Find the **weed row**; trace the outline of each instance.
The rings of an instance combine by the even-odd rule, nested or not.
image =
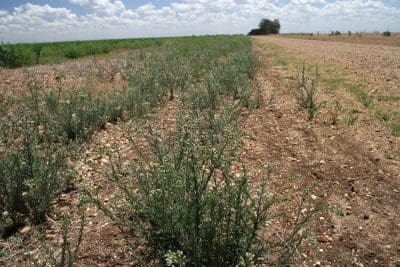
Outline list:
[[[285,235],[271,241],[261,238],[260,232],[272,218],[279,216],[270,209],[285,200],[267,189],[271,172],[269,168],[257,189],[249,185],[252,179],[237,153],[241,143],[240,119],[252,109],[260,106],[260,98],[253,89],[258,85],[254,79],[257,69],[257,60],[251,49],[251,43],[248,38],[240,36],[220,37],[182,38],[165,40],[155,48],[150,46],[136,54],[120,71],[127,84],[124,88],[95,93],[79,88],[65,92],[61,88],[45,91],[38,87],[33,76],[27,79],[30,91],[13,100],[2,100],[8,108],[2,108],[1,128],[5,130],[0,138],[1,157],[0,162],[0,234],[4,237],[12,236],[24,223],[35,224],[44,222],[52,200],[68,186],[74,176],[68,159],[72,157],[73,146],[90,140],[93,133],[105,127],[105,123],[132,120],[142,129],[141,122],[157,107],[170,100],[176,99],[179,104],[176,129],[171,136],[165,137],[152,126],[143,132],[148,141],[153,159],[149,164],[144,159],[132,160],[129,166],[122,166],[121,162],[112,162],[110,180],[120,191],[119,195],[126,199],[121,203],[112,201],[106,205],[88,188],[83,192],[81,205],[93,203],[119,227],[134,252],[139,247],[145,247],[148,253],[134,256],[144,263],[158,263],[171,266],[247,266],[257,263],[281,266],[289,265],[297,252],[297,248],[306,235],[302,228],[320,208],[314,208],[308,213],[302,213],[305,196],[302,199],[293,229]],[[76,247],[72,251],[68,236],[71,225],[69,217],[65,214],[62,225],[63,244],[60,259],[51,254],[43,257],[42,264],[72,265],[77,258],[78,249],[81,242],[84,217]],[[231,169],[236,163],[240,166],[238,172]]]

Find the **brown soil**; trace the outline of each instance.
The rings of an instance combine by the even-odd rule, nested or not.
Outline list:
[[[289,68],[276,66],[272,60],[273,56],[271,50],[258,48],[264,64],[261,75],[267,81],[262,92],[270,92],[276,86],[274,99],[269,107],[265,106],[255,112],[248,122],[247,132],[253,136],[252,145],[258,149],[249,149],[249,153],[253,154],[252,158],[273,163],[278,166],[276,170],[283,179],[293,174],[301,174],[306,180],[317,184],[315,195],[330,204],[338,206],[345,211],[346,216],[337,216],[331,213],[326,216],[320,221],[315,221],[315,234],[329,236],[333,242],[319,243],[313,258],[314,262],[319,261],[324,266],[330,265],[347,266],[393,266],[395,261],[400,259],[400,209],[398,205],[400,198],[400,168],[399,161],[385,158],[384,152],[391,149],[399,150],[399,138],[390,135],[386,129],[370,115],[367,110],[361,110],[364,116],[355,126],[325,124],[318,121],[308,122],[304,113],[300,110],[292,92],[294,86],[292,81],[282,82],[289,72],[293,75],[296,71]],[[300,54],[304,57],[312,57],[320,61],[331,60],[340,68],[345,61],[351,68],[360,71],[368,71],[368,65],[357,65],[354,60],[365,61],[374,58],[374,47],[346,44],[264,37],[256,38],[256,44],[273,43]],[[382,53],[388,57],[391,52],[393,61],[378,60],[372,71],[382,76],[387,72],[399,73],[397,68],[400,57],[400,50],[388,48]],[[328,98],[331,96],[320,93],[319,98]],[[307,261],[306,266],[312,265],[313,261]]]
[[[392,33],[390,37],[386,37],[382,35],[382,33],[373,34],[363,33],[353,33],[349,36],[346,32],[341,35],[327,35],[323,34],[317,35],[279,35],[279,37],[285,37],[302,39],[309,40],[314,40],[336,42],[341,42],[346,43],[376,45],[391,46],[400,47],[400,33]]]
[[[256,39],[254,47],[261,57],[262,65],[258,75],[264,105],[252,113],[242,126],[245,133],[240,154],[250,169],[251,174],[257,177],[262,171],[262,165],[272,165],[274,169],[271,185],[273,190],[285,183],[285,194],[296,199],[306,184],[315,183],[315,188],[309,201],[311,206],[323,202],[337,207],[345,213],[339,216],[333,212],[320,213],[311,224],[311,231],[318,240],[316,246],[306,241],[297,263],[306,266],[391,266],[400,259],[400,167],[398,159],[385,158],[385,151],[400,151],[399,137],[391,136],[387,129],[366,110],[359,107],[360,117],[355,125],[332,125],[320,120],[309,121],[304,110],[300,109],[293,95],[294,82],[284,78],[295,74],[297,70],[277,65],[274,59],[273,51],[263,48],[262,44],[273,43],[289,49],[300,57],[312,57],[316,60],[331,61],[340,68],[345,64],[351,69],[386,75],[398,80],[399,50],[381,49],[382,56],[379,60],[380,67],[374,66],[372,71],[366,50],[373,52],[373,48],[346,44],[261,37]],[[123,161],[128,161],[146,147],[146,143],[138,137],[134,147],[128,140],[126,132],[121,125],[108,124],[105,130],[95,134],[92,141],[74,163],[79,179],[72,190],[61,195],[54,203],[48,224],[42,227],[50,244],[59,252],[61,243],[60,222],[61,212],[70,211],[73,220],[72,236],[76,238],[79,226],[79,217],[76,207],[80,190],[84,188],[98,191],[99,198],[107,203],[113,200],[116,190],[105,178],[110,162],[104,155],[104,151],[116,151],[118,146]],[[88,207],[85,211],[87,217],[77,266],[129,266],[132,262],[131,252],[124,242],[120,232],[100,211],[93,207]],[[26,249],[12,241],[0,240],[0,248],[12,258],[30,262],[29,258],[40,258],[41,244],[34,239],[31,232],[25,235],[17,234],[24,242]],[[159,127],[166,130],[173,128],[176,103],[172,100],[155,112],[154,121]],[[12,70],[1,70],[2,75],[19,84],[21,77],[13,79],[14,73],[22,73],[22,69]],[[0,264],[11,266],[13,261],[0,257]],[[331,95],[321,93],[318,99],[331,99]],[[359,59],[368,60],[365,65],[357,63]],[[279,224],[281,231],[287,226]],[[64,76],[74,75],[67,71]]]
[[[361,72],[368,80],[372,89],[399,94],[400,74],[400,47],[393,47],[374,45],[368,45],[322,41],[297,39],[274,37],[257,37],[258,40],[262,40],[268,43],[275,44],[288,49],[294,52],[296,56],[300,56],[313,59],[323,64],[333,64],[342,69],[349,69],[356,75],[361,76]]]

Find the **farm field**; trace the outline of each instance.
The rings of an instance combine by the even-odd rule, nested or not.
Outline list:
[[[285,140],[285,145],[278,145],[280,155],[284,154],[293,161],[287,164],[289,172],[299,172],[317,182],[321,196],[330,203],[340,203],[346,211],[346,216],[325,218],[317,224],[320,231],[334,237],[332,243],[319,244],[328,259],[344,259],[339,265],[362,263],[365,266],[390,266],[394,261],[399,249],[398,221],[399,175],[400,168],[398,154],[400,143],[397,131],[398,117],[393,116],[392,127],[388,123],[388,118],[383,119],[381,114],[400,114],[398,94],[400,52],[399,48],[284,38],[266,37],[254,37],[256,49],[262,51],[267,65],[274,66],[267,71],[271,88],[275,88],[276,104],[270,108],[279,114],[276,125],[279,129],[269,142],[273,144],[277,140]],[[294,106],[296,101],[290,92],[297,73],[304,62],[311,66],[318,65],[319,81],[317,99],[324,104],[312,125],[300,119]],[[352,114],[358,118],[354,121],[349,120]],[[269,144],[264,139],[262,144]]]
[[[382,36],[382,33],[353,33],[350,35],[343,33],[340,35],[316,34],[310,35],[304,34],[300,34],[278,35],[277,37],[286,37],[294,39],[300,39],[321,41],[338,42],[358,44],[371,45],[380,45],[389,46],[400,47],[400,33],[391,33],[391,37],[386,37]]]
[[[239,265],[294,266],[392,266],[399,260],[400,246],[400,94],[400,47],[314,41],[281,37],[210,36],[155,40],[144,47],[111,51],[106,54],[54,64],[0,70],[1,134],[0,189],[0,265],[13,266],[18,263],[67,266],[74,261],[78,266],[157,265],[173,260],[189,261],[189,265],[224,266]],[[306,88],[315,87],[312,108],[302,108],[298,95],[302,81]],[[264,251],[255,236],[264,241]],[[186,258],[173,251],[182,250]]]
[[[117,49],[133,49],[144,48],[150,46],[158,46],[170,38],[144,38],[140,39],[125,39],[107,40],[85,41],[77,41],[32,43],[10,44],[1,44],[0,49],[0,67],[12,67],[10,68],[42,64],[59,63],[71,59],[106,54]]]

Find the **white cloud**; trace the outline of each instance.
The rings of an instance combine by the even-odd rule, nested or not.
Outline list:
[[[94,10],[94,11],[103,13],[108,14],[115,14],[125,9],[125,6],[122,1],[118,0],[88,0],[69,0],[70,3],[75,4]]]
[[[382,30],[400,31],[400,8],[386,5],[382,0],[337,0],[333,2],[325,0],[292,0],[288,3],[282,5],[279,0],[173,0],[170,4],[158,7],[151,3],[144,4],[133,10],[126,7],[123,1],[129,0],[69,0],[69,2],[86,8],[89,12],[84,15],[78,15],[66,8],[55,8],[48,5],[36,5],[28,3],[14,8],[11,12],[0,10],[0,41],[29,41],[110,38],[187,35],[199,34],[246,33],[252,28],[257,27],[260,18],[280,19],[282,28],[284,32],[315,31],[328,32],[332,30],[348,31],[367,30]]]
[[[53,8],[48,5],[39,6],[28,3],[15,8],[13,13],[1,12],[0,21],[0,26],[6,26],[5,35],[10,34],[14,34],[30,32],[43,32],[51,28],[55,30],[65,30],[71,28],[74,23],[77,19],[77,16],[69,10],[65,8]]]

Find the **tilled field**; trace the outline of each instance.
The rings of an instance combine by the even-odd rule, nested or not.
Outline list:
[[[372,45],[368,45],[322,41],[296,39],[277,37],[256,37],[256,39],[281,46],[296,52],[297,54],[317,60],[322,63],[335,64],[340,68],[345,69],[349,69],[356,75],[365,74],[370,84],[374,87],[387,93],[392,93],[399,94],[400,74],[400,48],[396,47]]]
[[[255,142],[261,146],[253,151],[259,154],[253,159],[266,157],[277,164],[284,173],[283,178],[295,173],[303,175],[308,182],[317,184],[316,196],[331,205],[337,206],[344,211],[345,216],[328,215],[315,222],[315,234],[328,237],[327,239],[319,238],[317,247],[310,249],[309,254],[313,256],[314,262],[308,260],[306,267],[316,263],[322,266],[393,266],[400,252],[400,212],[398,204],[400,195],[400,170],[399,159],[387,157],[386,151],[399,151],[400,140],[398,136],[392,136],[388,131],[374,116],[370,109],[352,105],[358,103],[339,90],[333,94],[319,89],[318,101],[338,99],[350,109],[357,108],[359,120],[354,126],[347,126],[343,124],[330,125],[320,118],[310,123],[300,114],[293,93],[295,82],[286,79],[299,72],[296,66],[286,63],[279,67],[272,59],[278,55],[264,46],[272,44],[283,47],[286,54],[299,60],[311,60],[322,65],[328,63],[341,71],[347,69],[356,74],[365,73],[368,84],[376,86],[378,90],[392,89],[391,94],[398,94],[400,49],[390,47],[362,45],[268,37],[256,37],[256,47],[263,57],[264,69],[264,79],[268,82],[269,92],[275,94],[270,109],[258,118],[262,122],[248,131],[268,132],[260,135],[261,140]],[[396,112],[397,103],[391,103],[390,107]]]

